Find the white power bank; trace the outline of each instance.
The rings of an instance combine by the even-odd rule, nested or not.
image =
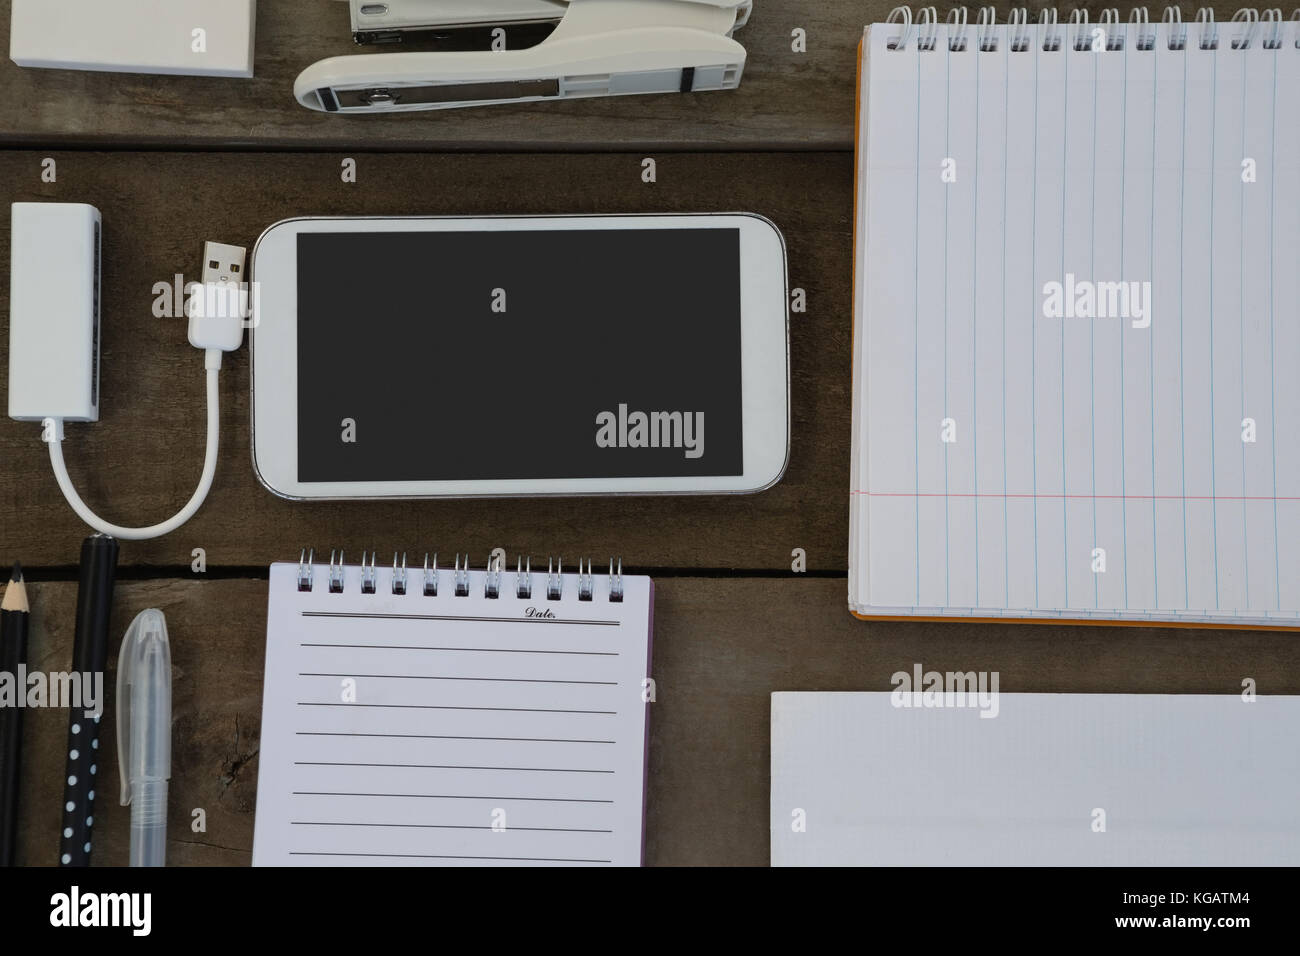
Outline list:
[[[13,203],[12,208],[9,355],[9,416],[17,420],[40,420],[50,417],[82,422],[99,420],[100,288],[101,216],[94,206],[76,203]]]
[[[19,66],[114,72],[235,77],[253,77],[256,0],[12,0],[11,59]]]

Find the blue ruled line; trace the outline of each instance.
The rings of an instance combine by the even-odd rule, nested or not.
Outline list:
[[[1215,266],[1214,237],[1217,136],[1217,50],[1210,50],[1212,57],[1211,102],[1211,136],[1209,218],[1209,287],[1208,291],[1209,311],[1209,344],[1210,366],[1209,374],[1210,396],[1211,486],[1212,543],[1214,555],[1215,583],[1215,610],[1220,608],[1217,524],[1217,476],[1215,427],[1214,338],[1214,270]]]
[[[1032,505],[1034,534],[1034,597],[1035,609],[1041,606],[1039,594],[1040,571],[1039,552],[1037,463],[1036,416],[1036,369],[1037,365],[1036,342],[1037,316],[1037,209],[1040,54],[1042,47],[1040,27],[1035,24],[1034,91],[1034,145],[1032,214],[1031,281],[1029,285],[1031,300],[1030,316],[1031,336],[1031,417],[1033,485],[1034,497]]]
[[[944,322],[944,336],[943,417],[949,419],[948,392],[949,365],[948,360],[949,287],[949,189],[945,183],[944,196],[943,308]],[[945,605],[950,605],[950,517],[951,505],[949,497],[949,442],[944,442],[944,472],[945,562]],[[947,30],[945,28],[945,62],[947,74],[945,89],[946,104],[945,113],[945,158],[950,157],[951,110],[951,46]]]
[[[1122,547],[1124,571],[1123,588],[1125,610],[1129,609],[1127,534],[1127,490],[1126,481],[1127,473],[1125,399],[1125,378],[1126,374],[1125,347],[1126,320],[1121,319],[1119,327],[1120,387],[1121,490],[1122,536]],[[1123,98],[1121,120],[1121,193],[1120,268],[1123,273],[1125,266],[1127,159],[1127,72],[1130,51],[1126,32],[1124,49]]]
[[[1090,373],[1089,377],[1090,393],[1089,413],[1090,417],[1090,449],[1093,546],[1097,548],[1096,465],[1095,420],[1096,416],[1095,361],[1095,343],[1096,321],[1091,321],[1089,325],[1090,339]],[[1098,51],[1094,51],[1093,57],[1094,71],[1093,129],[1093,158],[1090,180],[1091,199],[1090,204],[1090,281],[1096,281],[1096,234],[1095,229],[1097,146],[1098,135],[1097,124],[1099,61]],[[1094,607],[1099,607],[1099,582],[1097,573],[1093,573],[1094,589]]]
[[[972,308],[971,333],[973,469],[973,484],[976,497],[973,501],[975,542],[975,606],[980,606],[979,589],[980,577],[979,520],[978,423],[977,358],[978,327],[977,316],[979,304],[978,299],[978,177],[979,173],[980,91],[979,69],[980,59],[977,51],[975,55],[975,141],[974,145],[975,165],[972,195]]]
[[[1064,606],[1070,608],[1069,583],[1069,548],[1066,463],[1065,388],[1065,326],[1062,322],[1060,338],[1060,421],[1063,537],[1063,573],[1065,592]],[[1068,69],[1070,58],[1070,44],[1067,31],[1061,50],[1064,57],[1063,98],[1063,147],[1061,197],[1061,282],[1065,278],[1066,187],[1068,182],[1069,130],[1069,102]]]
[[[1276,133],[1278,120],[1276,111],[1277,89],[1277,56],[1280,51],[1273,50],[1273,91],[1270,160],[1269,236],[1270,240],[1269,267],[1270,386],[1270,418],[1272,461],[1275,573],[1275,602],[1277,610],[1281,610],[1280,597],[1280,568],[1278,534],[1276,449],[1277,445],[1274,329],[1275,218],[1276,150]]]
[[[1157,526],[1155,445],[1156,447],[1156,422],[1154,358],[1155,351],[1154,334],[1148,328],[1147,339],[1149,366],[1149,394],[1151,413],[1150,426],[1151,486],[1153,601],[1156,608],[1160,607],[1158,563],[1159,540]],[[1154,281],[1154,253],[1156,229],[1155,221],[1156,211],[1156,161],[1158,121],[1158,64],[1161,56],[1155,55],[1153,59],[1153,105],[1151,175],[1150,187],[1151,195],[1151,223],[1149,253],[1149,270]]]
[[[1244,292],[1246,279],[1244,250],[1247,225],[1245,180],[1241,181],[1240,198],[1239,288],[1239,362],[1241,385],[1242,418],[1247,417],[1246,378],[1246,341],[1245,332],[1246,322]],[[1246,443],[1241,441],[1242,486],[1243,563],[1244,567],[1245,607],[1252,607],[1250,597],[1249,542],[1246,497],[1247,493],[1247,480]],[[1241,141],[1241,155],[1246,156],[1247,100],[1246,94],[1247,80],[1247,70],[1243,62],[1241,74],[1241,114],[1242,118]]]
[[[915,212],[914,248],[914,320],[912,324],[914,332],[914,467],[915,489],[914,505],[915,553],[916,562],[915,573],[916,590],[915,605],[920,605],[919,588],[920,575],[919,538],[919,325],[919,244],[920,222],[919,209],[921,178],[920,161],[921,117],[919,106],[921,99],[921,50],[918,38],[917,77],[917,105]]]
[[[1007,489],[1006,379],[1006,308],[1007,196],[1009,151],[1009,59],[1010,37],[1003,45],[1004,59],[1004,129],[1002,255],[1001,295],[1002,377],[1002,396],[1001,427],[1002,443],[1004,527],[1003,549],[1004,563],[1004,596],[1003,607],[1009,607],[1009,527]]]
[[[1189,599],[1187,540],[1186,466],[1185,433],[1185,386],[1184,367],[1185,333],[1185,246],[1183,234],[1185,217],[1186,171],[1187,86],[1189,75],[1189,60],[1185,41],[1183,52],[1185,68],[1184,72],[1179,223],[1179,261],[1180,368],[1180,449],[1182,480],[1183,542],[1184,583],[1184,609],[1190,608]]]

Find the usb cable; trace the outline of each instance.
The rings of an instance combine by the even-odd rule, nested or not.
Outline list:
[[[199,485],[186,505],[170,519],[150,527],[132,528],[116,525],[103,520],[86,505],[72,485],[63,456],[64,423],[61,418],[46,418],[43,422],[43,439],[49,446],[51,463],[58,484],[69,505],[84,522],[99,532],[124,540],[146,540],[161,537],[179,528],[195,514],[206,499],[214,480],[219,446],[219,399],[218,380],[224,353],[237,350],[242,345],[245,297],[241,290],[245,269],[246,250],[242,247],[207,241],[204,247],[204,261],[201,287],[195,290],[188,303],[188,337],[191,345],[204,351],[205,358],[207,407],[207,435],[204,465]]]

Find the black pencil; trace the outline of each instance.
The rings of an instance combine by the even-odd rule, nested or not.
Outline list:
[[[72,668],[85,681],[105,673],[107,662],[109,638],[108,631],[119,546],[117,539],[96,533],[82,542]],[[87,716],[82,709],[72,709],[70,719],[59,863],[64,866],[88,866],[90,858],[98,766],[102,756],[99,752],[100,715]]]
[[[16,697],[11,706],[0,711],[0,866],[13,866],[16,853],[22,734],[22,708]],[[0,602],[0,671],[11,675],[15,695],[24,693],[26,688],[19,683],[19,672],[26,665],[29,615],[29,604],[20,564],[15,564],[10,581]]]

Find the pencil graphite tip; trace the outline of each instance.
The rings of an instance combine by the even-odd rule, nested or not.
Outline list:
[[[23,580],[22,567],[21,562],[15,562],[11,576],[11,581],[16,582],[20,582]]]

